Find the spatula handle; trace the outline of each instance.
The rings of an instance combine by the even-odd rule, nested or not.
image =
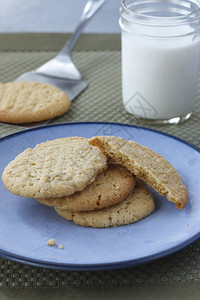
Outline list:
[[[81,16],[80,21],[76,28],[74,32],[69,39],[62,49],[59,54],[70,54],[73,48],[79,37],[83,31],[88,22],[96,13],[102,6],[106,1],[107,0],[89,0],[86,4],[84,8]]]

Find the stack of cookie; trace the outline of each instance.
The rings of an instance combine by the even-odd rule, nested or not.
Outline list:
[[[183,209],[187,202],[187,191],[181,180],[181,177],[169,162],[161,156],[148,148],[141,146],[133,141],[127,141],[121,138],[104,136],[106,137],[95,137],[89,140],[85,138],[78,137],[64,138],[46,142],[38,145],[32,149],[27,149],[16,157],[4,170],[2,177],[5,186],[10,192],[25,197],[36,198],[39,202],[48,206],[53,206],[58,214],[67,219],[83,226],[102,227],[116,226],[129,224],[140,220],[150,214],[154,209],[154,203],[146,183],[150,184],[153,188],[161,194],[167,196],[168,200],[174,202],[177,208]]]

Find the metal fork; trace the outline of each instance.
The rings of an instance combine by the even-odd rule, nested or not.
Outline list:
[[[87,87],[87,82],[83,80],[82,76],[74,64],[71,57],[71,53],[80,35],[88,22],[105,2],[107,0],[89,0],[86,4],[84,8],[81,16],[80,21],[74,32],[59,53],[52,59],[33,71],[27,72],[19,76],[15,81],[37,81],[51,84],[56,86],[66,92],[71,101]]]

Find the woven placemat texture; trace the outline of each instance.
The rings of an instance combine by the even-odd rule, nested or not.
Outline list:
[[[118,286],[122,285],[139,284],[150,285],[160,283],[173,283],[200,280],[200,241],[172,255],[148,264],[119,270],[88,272],[56,271],[24,265],[4,259],[0,259],[0,286],[15,287],[36,287],[82,285],[114,285]],[[51,123],[86,121],[120,122],[124,123],[142,125],[124,110],[121,98],[121,54],[119,50],[107,50],[76,50],[73,54],[74,61],[81,72],[84,78],[89,84],[88,89],[83,92],[73,103],[69,112],[62,117],[52,120]],[[56,54],[56,51],[37,50],[31,51],[28,50],[24,51],[17,50],[7,51],[5,49],[0,51],[0,59],[1,63],[0,74],[0,81],[5,82],[13,80],[23,72],[36,68]],[[150,126],[153,128],[161,130],[179,137],[199,147],[200,147],[200,137],[199,133],[200,123],[200,90],[198,90],[198,98],[194,112],[191,118],[186,122],[180,125]],[[24,128],[20,126],[14,126],[6,124],[0,124],[0,135],[1,137]],[[114,134],[111,127],[109,134]]]

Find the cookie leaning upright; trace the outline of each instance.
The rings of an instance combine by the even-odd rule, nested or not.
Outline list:
[[[146,147],[142,146],[137,143],[133,141],[127,141],[120,137],[108,136],[98,136],[93,138],[89,140],[89,144],[98,147],[104,153],[117,161],[128,168],[132,172],[141,179],[150,185],[159,193],[166,196],[168,200],[175,203],[175,206],[179,209],[183,209],[188,201],[188,194],[186,188],[182,182],[181,177],[172,165],[163,157],[157,153]]]
[[[87,139],[78,137],[74,138],[69,137],[41,143],[34,148],[28,148],[20,154],[12,161],[7,166],[4,170],[2,176],[3,183],[8,190],[14,194],[26,197],[36,198],[51,198],[67,196],[84,189],[87,185],[91,184],[102,171],[107,168],[107,158],[100,150],[89,145]]]
[[[70,108],[71,104],[70,100],[64,92],[60,90],[56,87],[38,82],[9,82],[4,84],[0,84],[0,122],[4,122],[16,124],[25,123],[38,122],[50,119],[61,115],[65,113]]]

